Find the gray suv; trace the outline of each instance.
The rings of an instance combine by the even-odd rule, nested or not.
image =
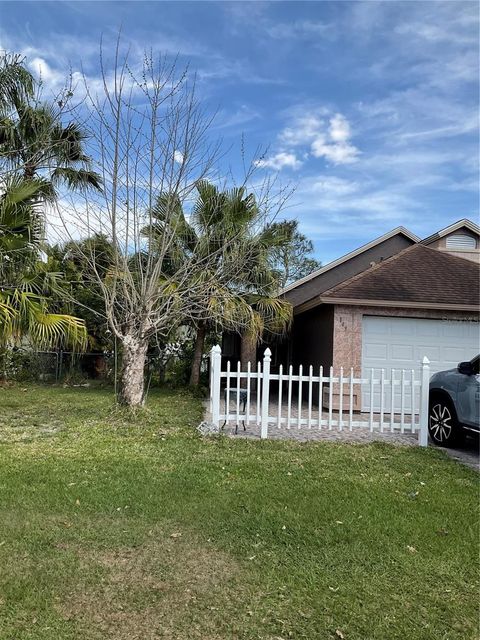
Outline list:
[[[429,431],[431,439],[437,444],[445,446],[453,446],[461,442],[466,433],[475,434],[480,434],[480,378],[479,371],[480,355],[470,361],[459,363],[457,368],[436,373],[430,378],[429,395]]]

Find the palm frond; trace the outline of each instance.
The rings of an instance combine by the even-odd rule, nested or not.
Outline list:
[[[70,167],[57,167],[52,172],[52,180],[53,184],[64,183],[69,189],[81,191],[86,191],[90,189],[101,190],[102,186],[102,180],[99,174],[93,171],[85,169],[78,169]]]
[[[87,334],[84,320],[68,315],[49,313],[44,299],[40,296],[31,292],[14,289],[0,291],[0,344],[16,344],[25,339],[30,340],[35,347],[69,346],[73,348],[82,349],[86,346]]]
[[[4,53],[0,58],[0,110],[6,110],[11,105],[17,106],[33,96],[34,88],[34,80],[32,74],[28,71],[24,65],[24,59],[21,55],[8,53]]]
[[[64,126],[55,118],[55,124],[51,129],[50,138],[56,157],[60,163],[67,163],[67,164],[80,162],[89,164],[90,158],[83,153],[83,144],[87,138],[86,134],[76,122],[71,122]]]
[[[4,190],[0,198],[0,273],[7,269],[11,272],[12,260],[19,264],[37,255],[37,251],[43,238],[44,223],[43,218],[42,201],[50,189],[48,181],[39,178],[27,180],[18,175],[9,177],[4,185]]]

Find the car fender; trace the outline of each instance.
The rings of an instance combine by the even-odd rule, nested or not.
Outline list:
[[[452,405],[456,414],[455,404],[455,400],[454,396],[451,391],[441,386],[437,386],[435,387],[430,387],[429,392],[429,400],[434,395],[439,398],[442,398],[449,401]]]

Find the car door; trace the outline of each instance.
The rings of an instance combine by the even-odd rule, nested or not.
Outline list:
[[[477,428],[480,428],[480,376],[479,372],[480,356],[472,362],[473,370],[471,375],[461,375],[459,381],[457,389],[457,413],[459,419],[463,424]]]

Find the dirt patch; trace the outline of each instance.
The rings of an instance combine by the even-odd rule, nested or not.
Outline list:
[[[232,616],[247,615],[250,604],[241,585],[242,570],[232,558],[207,543],[200,543],[187,533],[174,530],[168,532],[152,532],[151,537],[139,547],[105,551],[77,550],[86,580],[74,593],[70,593],[59,608],[63,618],[75,622],[83,639],[104,639],[127,640],[188,639],[216,640],[239,637],[230,625]]]

